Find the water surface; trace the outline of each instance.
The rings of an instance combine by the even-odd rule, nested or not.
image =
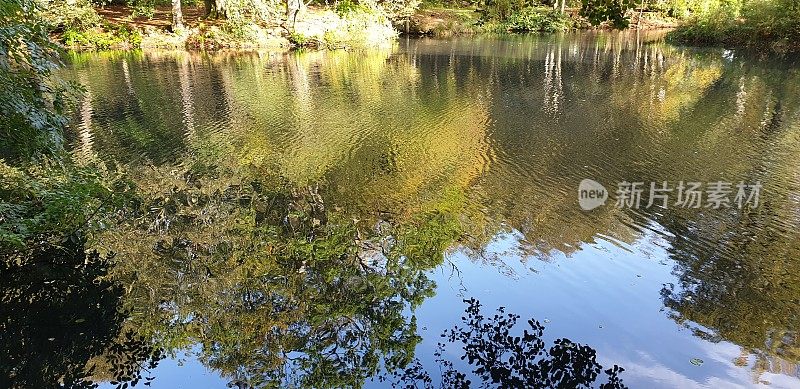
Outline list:
[[[503,328],[502,320],[491,319],[497,307],[520,316],[514,335],[534,318],[543,329],[539,337],[555,366],[571,366],[589,387],[607,382],[607,374],[590,366],[581,372],[575,364],[594,353],[603,370],[620,365],[622,383],[631,387],[800,387],[798,331],[800,327],[800,68],[791,60],[753,57],[737,52],[674,47],[646,34],[586,33],[562,36],[479,37],[449,40],[401,39],[393,50],[286,53],[105,53],[72,55],[67,75],[87,87],[70,137],[76,159],[122,167],[151,202],[141,220],[129,220],[89,242],[103,251],[116,252],[108,276],[122,287],[111,307],[126,313],[120,326],[166,354],[147,375],[153,387],[221,388],[233,380],[257,386],[387,386],[387,369],[417,365],[439,383],[442,360],[481,383],[458,340],[436,353],[441,333],[463,323],[468,298],[479,300],[490,329]],[[652,206],[635,209],[615,207],[614,192],[621,181],[762,183],[758,206],[717,209]],[[587,212],[578,206],[578,183],[593,178],[612,192],[606,205]],[[112,380],[116,364],[102,364],[96,380]],[[562,338],[586,346],[551,349]]]

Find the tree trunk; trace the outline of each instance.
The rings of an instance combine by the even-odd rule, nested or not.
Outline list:
[[[303,9],[305,4],[302,0],[287,0],[286,5],[286,12],[287,24],[291,26],[291,30],[294,31],[295,26],[298,13]]]
[[[172,28],[174,33],[178,30],[183,29],[183,23],[181,5],[180,0],[172,0]]]
[[[640,10],[639,16],[637,22],[637,29],[640,29],[641,27],[641,21],[643,14],[644,9],[647,5],[647,1],[646,0],[639,6],[641,7]]]
[[[565,13],[565,4],[566,0],[561,0],[560,12],[563,14]]]

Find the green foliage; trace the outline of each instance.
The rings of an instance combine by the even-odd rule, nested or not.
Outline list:
[[[522,316],[508,312],[501,306],[494,315],[484,314],[480,302],[475,298],[464,300],[468,305],[461,323],[442,333],[434,355],[439,370],[432,374],[424,368],[423,362],[417,360],[401,372],[395,373],[391,387],[441,389],[480,387],[485,388],[584,388],[623,389],[627,388],[619,376],[625,369],[615,365],[608,370],[596,362],[597,354],[595,349],[563,338],[555,340],[553,346],[548,349],[543,338],[545,327],[534,318],[529,318],[520,334],[517,322]],[[460,358],[471,366],[471,375],[459,370],[453,361],[453,351],[460,349],[465,352]],[[482,383],[478,385],[472,384],[473,380]],[[520,336],[509,335],[518,332]],[[447,343],[458,345],[453,347]]]
[[[688,17],[690,13],[690,2],[695,0],[658,0],[656,1],[648,1],[645,5],[643,2],[642,6],[645,6],[648,11],[656,12],[663,17],[667,17],[681,19]]]
[[[136,0],[128,3],[132,10],[130,17],[131,19],[135,19],[141,17],[145,18],[149,20],[152,19],[155,13],[155,1],[149,0]]]
[[[211,2],[216,5],[216,16],[226,18],[226,24],[245,25],[249,23],[275,22],[285,15],[284,10],[287,3],[276,0],[230,0],[222,1],[216,0]]]
[[[44,162],[37,166],[22,168],[11,167],[0,159],[0,248],[21,248],[26,242],[38,236],[54,236],[58,238],[72,234],[81,229],[95,229],[104,227],[107,223],[106,216],[111,213],[125,195],[126,190],[124,184],[115,184],[115,179],[103,169],[96,166],[81,167]]]
[[[770,50],[779,52],[800,51],[800,0],[771,0],[742,2],[737,0],[710,3],[701,8],[691,18],[670,34],[669,38],[678,42],[702,45],[719,45],[749,47],[762,50]]]
[[[93,3],[88,0],[77,0],[73,3],[69,3],[65,0],[56,0],[49,3],[47,8],[43,15],[44,20],[48,23],[48,31],[57,34],[59,42],[71,48],[96,49],[102,50],[119,47],[139,47],[142,37],[140,32],[132,26],[121,24],[113,24],[102,19],[93,7]],[[132,4],[133,10],[132,17],[136,17],[141,10],[137,8],[146,4],[137,2]],[[151,14],[153,9],[151,4]]]
[[[484,31],[495,32],[509,31],[516,32],[552,32],[568,30],[575,27],[576,22],[568,15],[550,6],[546,6],[538,0],[487,0],[477,11],[482,15],[481,22]]]
[[[129,26],[123,25],[118,25],[113,27],[113,31],[118,38],[124,42],[135,48],[140,46],[142,41],[142,36],[141,32],[137,29]]]
[[[306,36],[301,33],[296,32],[292,32],[289,37],[289,41],[294,45],[300,47],[304,47],[308,45],[310,41]]]
[[[610,22],[614,28],[621,29],[628,27],[630,21],[626,14],[627,11],[635,6],[634,0],[582,0],[581,15],[587,18],[592,25],[598,25],[605,22]]]
[[[225,376],[236,377],[256,387],[359,387],[381,367],[396,368],[411,360],[417,343],[416,324],[407,314],[433,293],[434,285],[426,276],[427,265],[441,262],[441,247],[449,243],[441,226],[452,224],[437,217],[421,217],[419,226],[426,231],[416,234],[414,226],[398,227],[389,222],[364,223],[328,206],[318,187],[293,187],[278,178],[264,177],[264,172],[233,171],[215,164],[196,161],[181,169],[166,166],[164,171],[144,172],[136,179],[139,197],[135,207],[126,208],[121,223],[98,239],[108,249],[117,253],[112,276],[130,287],[125,299],[125,310],[130,312],[139,333],[170,350],[201,343],[201,361]],[[167,308],[158,301],[171,301]]]
[[[4,306],[0,313],[0,349],[3,353],[0,369],[4,388],[96,388],[97,373],[115,383],[117,389],[132,387],[141,381],[150,386],[151,377],[142,377],[143,368],[153,369],[162,357],[162,352],[124,326],[125,315],[120,309],[124,288],[107,278],[113,254],[102,255],[87,248],[87,238],[79,232],[63,235],[63,230],[53,230],[28,240],[24,246],[0,247],[0,300]],[[102,367],[97,369],[99,360]]]
[[[49,154],[59,149],[61,145],[61,130],[67,122],[66,112],[77,90],[76,86],[65,82],[52,74],[58,66],[59,60],[54,47],[49,40],[47,32],[48,25],[42,18],[39,3],[32,0],[11,0],[2,2],[0,6],[0,83],[3,87],[0,96],[0,157],[12,160],[28,158],[38,154]]]
[[[49,29],[52,31],[59,32],[71,30],[78,31],[84,31],[101,25],[102,19],[93,7],[89,0],[76,0],[72,3],[65,0],[54,0],[49,2],[44,16],[46,20],[50,24]]]
[[[407,18],[414,14],[414,13],[420,6],[422,2],[421,0],[384,0],[376,3],[379,10],[387,15],[391,20],[397,20]]]
[[[136,29],[123,25],[108,25],[106,29],[95,28],[83,31],[69,29],[65,31],[61,38],[62,41],[66,46],[76,48],[87,48],[91,49],[104,50],[125,45],[132,47],[138,47],[141,45],[142,37],[141,33]]]
[[[343,16],[348,14],[357,10],[365,8],[364,6],[355,1],[349,0],[342,0],[335,3],[335,10],[338,15]]]
[[[512,13],[504,24],[505,28],[510,31],[520,32],[524,31],[541,32],[552,32],[569,30],[573,27],[574,21],[569,17],[557,10],[547,7],[528,7],[518,12]]]
[[[479,7],[475,10],[482,15],[483,21],[505,21],[515,13],[517,13],[527,8],[539,6],[542,4],[537,0],[484,0],[483,4],[478,6]]]

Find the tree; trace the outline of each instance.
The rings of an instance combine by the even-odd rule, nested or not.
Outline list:
[[[0,92],[0,141],[5,145],[0,152],[0,157],[13,159],[27,157],[44,152],[53,152],[61,146],[62,131],[68,120],[65,112],[73,94],[77,89],[75,85],[70,84],[53,75],[53,71],[60,65],[57,53],[47,34],[47,24],[41,17],[42,10],[39,2],[32,0],[7,0],[0,3],[0,84],[4,86]]]
[[[181,0],[172,0],[172,27],[173,31],[178,31],[183,29],[183,22],[181,4]]]
[[[635,6],[634,0],[582,0],[581,15],[586,16],[593,25],[597,25],[604,22],[609,21],[614,28],[622,29],[628,27],[630,21],[626,14],[627,11]]]
[[[305,3],[301,0],[286,0],[286,18],[291,30],[294,30],[297,18],[299,13],[305,9]]]
[[[442,231],[441,214],[423,215],[403,227],[380,221],[381,229],[360,223],[334,209],[329,209],[318,187],[293,187],[280,181],[235,174],[219,165],[194,166],[174,181],[160,173],[138,181],[141,191],[140,207],[126,210],[125,222],[99,239],[103,245],[117,253],[112,277],[128,287],[123,310],[135,317],[130,324],[143,337],[171,351],[192,342],[202,344],[201,361],[221,374],[256,387],[359,387],[382,367],[402,367],[411,360],[418,338],[414,317],[408,313],[433,293],[434,285],[425,272],[443,261],[442,246],[451,244],[452,232]]]

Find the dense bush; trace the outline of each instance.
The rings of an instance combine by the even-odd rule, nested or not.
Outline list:
[[[420,6],[422,2],[421,0],[382,0],[375,3],[380,9],[383,12],[391,19],[395,20],[411,16]]]
[[[621,29],[628,27],[629,19],[626,14],[629,9],[633,8],[635,4],[634,0],[582,0],[581,14],[589,20],[592,25],[597,25],[606,22],[610,22],[613,27]]]
[[[504,24],[507,30],[512,31],[527,31],[550,32],[563,31],[573,28],[574,20],[559,11],[548,7],[530,7],[511,14]]]
[[[382,46],[389,42],[396,37],[397,33],[390,22],[389,17],[379,10],[371,8],[358,8],[343,15],[329,10],[316,13],[314,17],[299,23],[296,30],[292,32],[289,39],[295,46],[307,46],[321,48],[368,47]]]
[[[132,10],[130,17],[133,19],[140,17],[143,17],[147,19],[152,19],[155,13],[155,9],[156,3],[154,0],[131,0],[128,4]]]
[[[50,162],[23,168],[13,167],[0,160],[0,251],[24,246],[28,240],[42,236],[68,236],[80,230],[101,226],[104,222],[104,217],[110,214],[126,191],[115,179],[102,168],[95,166],[80,167],[69,164]]]
[[[504,22],[514,14],[529,8],[540,6],[543,4],[536,0],[483,0],[482,4],[478,2],[476,11],[480,13],[484,21],[499,21]]]
[[[800,0],[753,0],[747,1],[734,0],[715,2],[711,4],[705,3],[705,8],[696,7],[691,17],[677,29],[670,34],[670,38],[678,42],[702,45],[742,46],[781,52],[792,51],[800,51]]]
[[[47,34],[48,26],[41,17],[42,11],[38,2],[31,0],[4,0],[0,5],[0,89],[0,145],[0,157],[13,160],[32,157],[36,154],[49,153],[58,149],[61,142],[61,131],[67,121],[66,111],[76,88],[54,76],[53,71],[59,64],[58,56]]]
[[[44,16],[49,23],[51,31],[62,32],[70,30],[75,31],[83,31],[101,25],[102,19],[94,8],[89,0],[76,0],[72,3],[65,0],[53,0],[48,3]]]

